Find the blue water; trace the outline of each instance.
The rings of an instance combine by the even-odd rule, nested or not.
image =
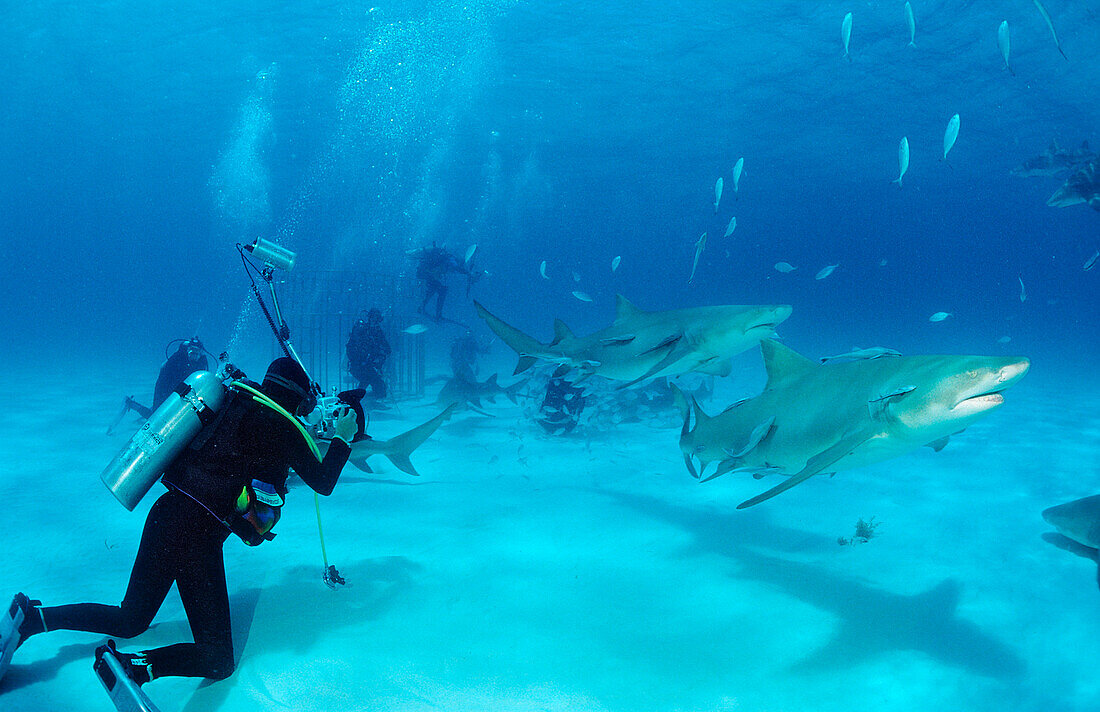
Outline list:
[[[1081,382],[1095,386],[1100,353],[1100,271],[1081,268],[1100,243],[1100,213],[1084,205],[1054,209],[1044,204],[1061,180],[1012,177],[1009,170],[1051,144],[1100,146],[1100,13],[1086,3],[1046,1],[1068,59],[1063,59],[1033,2],[914,1],[917,48],[910,48],[901,2],[863,1],[476,2],[292,3],[290,8],[255,3],[39,2],[8,6],[0,35],[0,354],[20,371],[140,363],[153,375],[165,342],[199,332],[214,352],[231,346],[249,292],[234,244],[265,236],[298,252],[300,272],[346,268],[415,281],[406,250],[438,241],[459,254],[476,242],[479,267],[489,270],[472,295],[512,323],[547,341],[554,316],[581,333],[607,323],[618,291],[648,310],[707,304],[791,303],[795,313],[779,330],[787,344],[814,357],[862,346],[887,346],[909,353],[1020,354],[1034,361],[1028,382],[1079,399]],[[488,337],[455,279],[446,312]],[[1012,75],[1004,68],[995,37],[1002,19],[1012,27]],[[962,127],[948,166],[941,159],[943,130],[956,112]],[[899,189],[897,147],[904,135],[911,145],[912,162]],[[710,238],[693,283],[688,283],[696,239],[706,230]],[[840,19],[852,11],[851,62],[842,57]],[[416,301],[394,294],[385,307],[410,316]],[[743,155],[746,168],[735,200],[731,169]],[[726,188],[716,215],[713,183],[722,175]],[[257,313],[247,327],[257,341],[266,338]],[[772,269],[781,259],[798,267],[788,275]],[[728,240],[721,233],[733,215],[739,226]],[[831,263],[840,265],[826,280],[812,278]],[[939,324],[927,319],[938,310],[954,315]],[[593,304],[572,298],[574,288],[592,295]],[[552,280],[538,277],[542,259]]]

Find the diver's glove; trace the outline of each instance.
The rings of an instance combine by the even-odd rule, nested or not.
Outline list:
[[[353,441],[358,430],[358,425],[355,412],[349,408],[341,415],[337,419],[335,423],[334,433],[334,437],[339,438],[349,444]]]

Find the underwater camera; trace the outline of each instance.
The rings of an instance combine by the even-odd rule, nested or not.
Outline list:
[[[316,437],[331,439],[335,433],[335,424],[338,419],[350,410],[351,406],[336,395],[318,397],[316,406],[304,419],[313,430]]]

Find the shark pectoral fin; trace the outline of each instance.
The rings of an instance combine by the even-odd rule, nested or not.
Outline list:
[[[698,364],[693,370],[694,372],[723,377],[728,376],[732,370],[732,364],[729,358],[712,358]]]
[[[773,497],[805,481],[811,477],[821,472],[850,453],[857,447],[875,434],[877,428],[861,430],[842,439],[832,446],[812,457],[801,471],[797,473],[781,484],[738,505],[736,509],[742,509],[753,506]]]
[[[638,355],[644,355],[655,352],[667,347],[672,347],[682,340],[684,334],[680,333],[681,334],[675,334],[667,337],[653,347],[642,352]]]
[[[517,375],[529,369],[535,364],[537,360],[535,357],[526,355],[520,355],[516,366],[512,375]]]
[[[714,473],[701,480],[701,482],[707,482],[738,468],[740,464],[740,460],[733,458],[728,458],[720,462]]]
[[[935,452],[939,452],[943,450],[949,442],[950,436],[945,436],[929,443],[925,446],[932,448]]]
[[[357,457],[353,456],[354,457],[349,457],[348,462],[365,473],[374,473],[367,463],[368,456],[361,456]]]
[[[635,379],[619,386],[618,390],[624,389],[656,375],[682,359],[690,352],[689,348],[676,345],[670,350],[668,354],[642,375]]]

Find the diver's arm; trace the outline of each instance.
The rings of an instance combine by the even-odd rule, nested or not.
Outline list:
[[[354,436],[358,426],[354,412],[350,410],[337,421],[337,436],[332,439],[320,463],[304,439],[299,436],[293,447],[291,467],[308,486],[318,493],[325,496],[331,494],[350,455],[351,449],[348,443]]]

